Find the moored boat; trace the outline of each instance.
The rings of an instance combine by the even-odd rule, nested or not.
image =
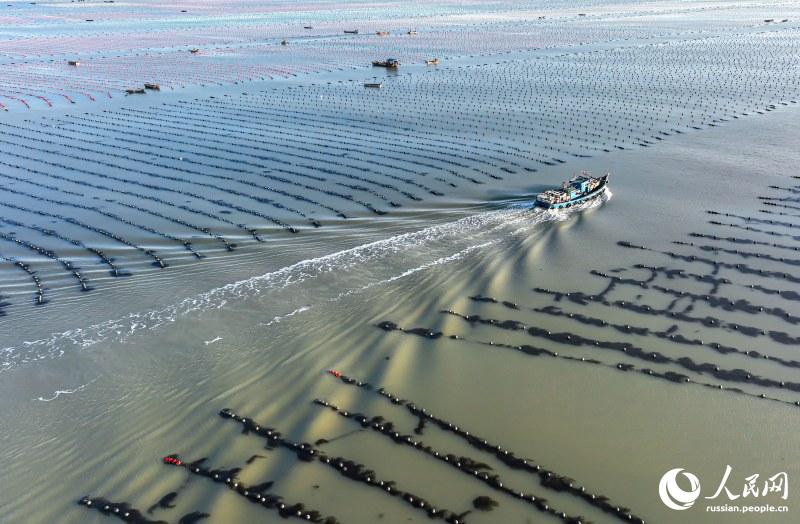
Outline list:
[[[377,82],[367,82],[369,83],[364,83],[364,87],[371,88],[381,88],[383,87],[383,83]]]
[[[582,173],[563,183],[561,188],[548,190],[536,196],[536,206],[552,209],[568,208],[578,204],[593,200],[603,195],[606,191],[610,175],[609,173],[600,177],[593,177],[585,172],[580,172]]]
[[[440,62],[441,61],[437,58],[429,58],[431,59],[426,59],[425,62],[426,65],[438,65]]]
[[[396,68],[400,65],[399,61],[393,58],[388,58],[384,61],[372,61],[372,65],[376,67]]]

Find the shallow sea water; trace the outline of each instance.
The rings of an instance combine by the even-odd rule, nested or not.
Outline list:
[[[675,522],[676,516],[658,499],[658,481],[666,470],[681,466],[702,478],[704,494],[730,464],[738,483],[746,474],[788,472],[790,513],[740,518],[744,521],[794,522],[792,481],[800,472],[791,459],[798,443],[797,392],[688,371],[680,357],[791,384],[797,373],[777,361],[672,342],[651,334],[677,324],[680,335],[792,361],[797,343],[740,331],[734,324],[797,336],[794,324],[775,315],[730,311],[698,299],[686,315],[717,318],[723,327],[687,322],[620,308],[614,300],[663,310],[674,298],[654,286],[701,295],[711,293],[709,284],[660,274],[646,287],[619,284],[605,296],[611,303],[561,301],[533,289],[600,294],[610,281],[590,271],[643,280],[651,275],[635,263],[710,275],[713,266],[698,260],[675,259],[654,250],[722,261],[717,277],[731,280],[713,294],[799,315],[795,301],[758,289],[799,290],[794,280],[740,271],[736,264],[800,277],[791,264],[798,243],[794,226],[752,222],[751,226],[777,235],[710,224],[709,219],[747,227],[747,221],[707,214],[707,210],[796,224],[796,217],[764,215],[760,210],[800,214],[798,210],[762,206],[759,195],[797,199],[798,110],[787,101],[773,110],[666,137],[649,145],[579,158],[563,155],[563,165],[534,164],[536,154],[514,156],[524,137],[513,137],[513,124],[496,121],[497,131],[486,140],[465,138],[457,153],[481,157],[458,174],[518,164],[499,181],[460,183],[440,197],[408,202],[380,218],[356,211],[347,221],[320,214],[324,226],[293,235],[267,230],[263,244],[240,236],[237,252],[214,251],[210,238],[196,241],[209,255],[199,263],[167,242],[124,227],[127,237],[168,253],[172,268],[152,270],[146,257],[118,248],[117,258],[135,273],[126,279],[107,278],[107,270],[93,267],[97,290],[80,294],[58,268],[32,259],[52,286],[47,306],[30,305],[31,289],[12,267],[2,271],[3,295],[12,301],[0,323],[0,512],[7,522],[103,522],[109,518],[74,504],[84,493],[129,503],[143,512],[168,492],[179,491],[173,509],[157,509],[149,518],[173,521],[196,509],[211,514],[205,522],[277,522],[283,519],[220,485],[159,463],[162,456],[176,452],[188,461],[206,456],[211,467],[244,467],[239,478],[248,485],[273,480],[271,491],[349,523],[427,522],[425,514],[384,493],[350,481],[320,463],[303,463],[285,449],[264,450],[264,441],[216,415],[225,406],[302,443],[327,439],[317,449],[365,464],[380,477],[457,514],[470,509],[475,496],[488,495],[500,503],[492,512],[471,511],[467,523],[547,522],[555,519],[425,455],[311,403],[318,397],[350,411],[383,416],[411,436],[418,419],[372,392],[348,386],[325,372],[332,368],[411,400],[440,417],[605,496],[648,522]],[[443,453],[459,453],[489,464],[507,485],[546,498],[554,508],[596,522],[617,521],[579,498],[543,488],[537,478],[512,469],[429,423],[419,439]],[[557,213],[529,209],[531,195],[583,169],[612,173],[611,195],[583,209]],[[446,310],[605,341],[621,341],[670,358],[670,363],[653,363],[607,349],[572,345],[457,317]],[[177,105],[195,98],[235,96],[242,86],[164,93],[164,102]],[[459,145],[458,123],[444,114],[418,128]],[[358,70],[296,81],[325,92],[325,79],[362,81],[374,72]],[[584,84],[573,99],[576,122],[603,120],[581,97],[596,94]],[[679,514],[681,522],[726,522],[731,517],[706,513],[701,506]],[[579,315],[651,330],[645,335],[577,322]],[[245,154],[228,154],[223,167],[198,166],[198,173],[231,174]],[[757,246],[693,237],[689,233],[737,237],[784,246]],[[128,216],[178,235],[187,234],[178,226],[133,212]],[[378,328],[383,321],[445,335],[437,338]],[[678,383],[637,371],[648,368],[690,376],[691,383]],[[527,355],[506,347],[526,344],[544,348],[560,357]],[[759,253],[759,258],[699,250],[702,244]],[[377,119],[354,105],[334,128],[347,135],[347,115]],[[757,102],[748,90],[724,99],[732,107]],[[570,128],[561,127],[569,148],[589,143]],[[292,80],[247,87],[253,92],[288,89]],[[404,175],[406,152],[398,162],[375,175]],[[100,151],[121,151],[125,144],[86,141]],[[9,113],[2,124],[26,126],[26,114]],[[132,184],[104,182],[85,174],[79,180],[131,190]],[[386,154],[376,149],[352,165],[363,167]],[[478,295],[516,304],[518,309],[470,299]],[[154,103],[125,100],[120,106],[147,111]],[[517,51],[523,64],[541,59],[532,51]],[[3,203],[30,202],[30,198],[3,194]],[[20,213],[16,219],[42,223],[35,215]],[[86,256],[61,245],[59,255]],[[275,158],[286,159],[297,151],[280,149]],[[574,317],[546,314],[549,305]],[[74,216],[88,220],[98,218],[85,209]],[[480,67],[483,62],[465,57],[461,64]],[[36,117],[61,118],[59,108]],[[87,153],[86,167],[103,154]],[[431,143],[417,136],[409,148]],[[107,198],[113,190],[85,190]],[[616,364],[631,364],[637,370],[619,371]],[[506,67],[482,69],[483,78]],[[123,173],[124,162],[104,173]],[[302,95],[285,95],[302,107]],[[619,246],[620,240],[652,250]],[[417,85],[413,68],[405,83]],[[322,203],[346,205],[326,196]],[[156,145],[175,144],[163,136]]]

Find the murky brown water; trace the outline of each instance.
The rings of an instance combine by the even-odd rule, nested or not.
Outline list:
[[[194,242],[209,254],[201,264],[163,238],[145,246],[168,253],[175,271],[148,270],[151,261],[120,249],[117,257],[136,274],[124,280],[89,271],[100,293],[82,294],[52,269],[52,303],[40,308],[16,299],[0,322],[0,466],[0,522],[103,522],[111,518],[74,503],[84,494],[130,504],[143,512],[173,491],[173,508],[155,508],[146,518],[174,522],[194,511],[210,514],[205,522],[279,522],[282,517],[221,484],[160,462],[173,452],[189,462],[205,457],[209,468],[242,468],[237,480],[249,486],[274,481],[268,491],[345,523],[426,522],[426,509],[346,476],[320,460],[304,461],[284,445],[265,449],[266,439],[217,414],[224,407],[280,432],[286,440],[312,444],[319,454],[356,461],[396,488],[463,517],[469,523],[555,522],[556,516],[525,499],[532,494],[557,512],[595,522],[625,521],[628,513],[649,522],[793,522],[798,420],[797,341],[800,190],[796,173],[800,127],[796,106],[784,104],[771,111],[672,135],[645,146],[576,158],[559,165],[538,164],[534,175],[513,151],[527,136],[507,136],[503,118],[486,117],[499,128],[472,143],[459,143],[452,158],[484,154],[481,162],[452,169],[458,187],[434,198],[409,202],[379,218],[357,213],[344,221],[325,216],[323,227],[282,236],[269,229],[264,244],[249,243],[235,223],[221,230],[243,244],[234,254],[223,254],[213,238]],[[789,474],[789,500],[766,494],[756,503],[787,504],[790,512],[753,516],[710,513],[703,498],[687,511],[671,511],[658,499],[659,480],[666,471],[681,467],[700,477],[703,497],[712,495],[728,464],[733,468],[728,486],[739,494],[748,475]],[[611,194],[604,200],[564,214],[530,209],[532,195],[583,168],[612,172]],[[518,457],[574,481],[574,491],[548,489],[536,473],[508,466],[493,453],[430,420],[416,433],[420,418],[377,393],[379,387]],[[422,443],[412,447],[316,403],[315,399],[394,423],[398,432]],[[433,453],[470,458],[524,498],[499,491],[496,485],[437,457]],[[503,180],[477,185],[460,178],[489,168],[495,153],[503,159]],[[326,88],[343,111],[360,112],[348,91],[299,80],[313,95]],[[4,293],[14,298],[31,295],[11,270],[1,273]],[[453,119],[436,114],[420,128],[448,138]],[[532,58],[523,51],[481,79],[499,77]],[[2,123],[12,129],[29,138],[39,128],[12,114]],[[78,181],[110,185],[86,193],[107,196],[122,186],[88,174]],[[157,160],[143,155],[102,170],[105,175]],[[25,149],[15,142],[4,161],[19,163],[5,175],[38,163],[11,156]],[[432,88],[410,77],[390,97]],[[229,173],[244,154],[228,152],[225,166],[198,173]],[[475,78],[455,67],[445,74],[462,88]],[[102,154],[92,150],[84,161],[47,172],[61,174],[93,162]],[[331,368],[373,387],[360,389],[327,373]],[[474,509],[473,500],[483,495],[498,503],[490,512]],[[33,197],[5,192],[3,202],[24,206]],[[404,177],[405,157],[379,173]],[[577,490],[609,498],[609,513]],[[150,110],[151,103],[132,101],[110,109]],[[175,107],[200,89],[164,96]],[[320,78],[362,80],[363,73],[337,72]],[[129,216],[148,228],[162,221],[133,212]],[[219,98],[241,91],[239,86],[213,90]],[[402,147],[419,148],[430,139],[415,137]],[[458,65],[478,67],[482,58],[464,57]],[[413,180],[443,188],[426,173]],[[89,221],[97,211],[82,209],[76,215]],[[306,103],[287,94],[286,108]],[[324,205],[342,204],[333,197],[316,197]],[[153,150],[176,142],[161,136]],[[41,225],[43,215],[19,211]],[[471,101],[488,104],[492,100],[476,93]],[[369,159],[382,158],[375,141]],[[3,187],[19,190],[28,186],[19,181]],[[92,115],[86,125],[107,125]],[[101,150],[131,152],[118,145]],[[481,152],[493,140],[502,146]]]
[[[214,467],[241,466],[250,456],[263,454],[242,472],[242,482],[276,481],[273,491],[349,522],[426,520],[394,499],[348,481],[321,465],[300,463],[286,450],[264,451],[262,440],[217,417],[218,408],[230,407],[301,441],[331,440],[318,449],[365,463],[383,478],[442,507],[464,512],[476,495],[489,495],[500,503],[493,512],[469,514],[469,522],[547,521],[547,517],[434,460],[311,404],[313,398],[322,398],[349,410],[387,417],[409,433],[417,423],[408,413],[373,394],[343,385],[324,372],[332,368],[410,399],[442,418],[577,481],[648,520],[669,522],[674,516],[657,500],[657,482],[665,470],[683,466],[703,478],[718,478],[730,463],[736,472],[798,472],[789,461],[797,434],[796,408],[760,399],[559,358],[530,356],[477,342],[535,345],[568,356],[646,367],[647,363],[602,349],[578,348],[488,326],[474,326],[439,311],[446,309],[608,340],[620,340],[675,358],[683,356],[790,382],[794,372],[773,363],[591,326],[530,311],[555,303],[532,288],[599,293],[607,280],[589,274],[643,263],[707,274],[709,267],[616,246],[620,240],[678,252],[671,239],[687,240],[687,232],[720,233],[705,223],[707,208],[755,216],[757,194],[768,193],[766,185],[788,185],[795,110],[770,116],[744,121],[645,151],[610,154],[606,164],[614,174],[612,199],[596,207],[551,221],[500,200],[485,210],[420,211],[411,220],[435,223],[396,250],[384,243],[385,254],[349,266],[349,255],[336,259],[330,272],[316,272],[276,287],[257,281],[243,294],[217,308],[182,316],[157,329],[137,333],[121,343],[103,343],[9,375],[3,382],[3,411],[16,429],[4,433],[6,514],[34,513],[34,520],[92,521],[101,518],[69,503],[81,492],[99,494],[143,508],[166,493],[180,489],[175,509],[158,511],[157,516],[181,515],[197,508],[210,513],[212,523],[271,519],[268,513],[204,479],[192,479],[184,488],[186,474],[157,464],[161,456],[174,451],[189,459],[207,457]],[[543,489],[533,477],[509,469],[429,424],[420,439],[443,452],[461,453],[494,466],[508,485],[546,497],[555,508],[600,522],[610,518],[574,497]],[[791,359],[793,348],[766,339],[679,323],[681,333]],[[789,302],[741,287],[752,282],[773,288],[796,289],[793,285],[723,269],[718,276],[733,280],[718,295],[796,311]],[[597,304],[582,306],[563,301],[557,304],[567,311],[657,330],[672,322]],[[652,365],[657,372],[676,371],[704,381],[791,401],[796,397],[785,391],[717,380],[673,365]],[[779,320],[697,306],[692,314],[791,331]],[[658,308],[668,302],[663,293],[623,285],[612,297]],[[460,336],[465,340],[433,339],[378,329],[376,323],[385,320]],[[87,383],[86,389],[45,402],[27,401],[44,395],[55,376],[66,387]],[[706,284],[658,277],[654,283],[688,292],[707,293]],[[469,300],[477,295],[515,302],[519,310]],[[696,510],[680,515],[688,522],[724,521]],[[568,165],[547,175],[553,179],[573,166]],[[720,254],[717,260],[735,263],[737,258]]]

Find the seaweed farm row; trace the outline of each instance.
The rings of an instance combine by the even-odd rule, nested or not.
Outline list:
[[[305,25],[298,20],[302,5],[290,22],[275,13],[218,23],[205,11],[198,16],[182,12],[176,21],[167,16],[148,21],[148,30],[131,30],[127,20],[116,20],[98,29],[55,29],[32,35],[25,30],[0,40],[0,59],[5,73],[0,81],[0,109],[16,111],[34,108],[65,107],[119,97],[147,83],[171,90],[192,86],[205,87],[275,79],[289,79],[311,73],[340,72],[367,68],[373,59],[394,55],[404,64],[422,64],[426,58],[491,57],[513,53],[603,49],[607,47],[719,36],[735,32],[779,31],[796,27],[788,17],[773,25],[762,22],[762,7],[747,7],[707,32],[673,22],[655,25],[649,20],[653,12],[624,10],[598,13],[582,17],[571,11],[555,11],[553,17],[531,12],[512,17],[502,13],[489,22],[472,22],[475,12],[484,10],[479,4],[460,7],[464,14],[411,17],[399,6],[389,7],[399,12],[379,22],[374,17],[381,8],[372,8],[373,14],[357,12],[348,21],[323,19],[322,25]],[[676,8],[674,14],[691,13],[702,20],[721,13],[730,16],[728,5],[708,9]],[[348,16],[341,9],[335,16]],[[509,11],[509,5],[497,9]]]
[[[590,288],[570,288],[570,279],[521,290],[517,297],[478,295],[434,298],[433,307],[418,309],[420,318],[397,322],[391,316],[371,326],[361,326],[386,340],[377,358],[400,359],[411,348],[402,342],[411,337],[428,354],[439,355],[455,347],[460,352],[486,355],[485,366],[511,358],[556,360],[570,367],[614,373],[621,384],[639,377],[657,387],[691,388],[734,399],[797,410],[800,405],[800,384],[792,374],[800,365],[793,350],[797,345],[797,278],[793,229],[797,222],[785,217],[778,220],[725,205],[706,209],[707,222],[677,239],[653,239],[651,246],[620,239],[613,247],[634,256],[624,267],[594,267],[587,276]],[[235,492],[238,504],[259,509],[266,518],[277,513],[285,518],[328,523],[339,522],[335,509],[322,510],[323,495],[302,500],[279,493],[277,477],[257,477],[253,464],[268,457],[289,467],[310,467],[309,482],[326,481],[342,487],[358,486],[369,508],[378,508],[393,522],[411,515],[452,524],[485,520],[481,514],[512,506],[520,514],[546,522],[652,522],[649,512],[584,481],[577,473],[552,464],[548,457],[510,447],[494,431],[491,436],[471,427],[483,414],[470,408],[458,413],[432,411],[427,404],[438,399],[407,398],[382,385],[379,379],[367,381],[343,370],[330,369],[322,380],[336,385],[331,397],[317,397],[308,405],[292,405],[292,411],[309,412],[313,420],[298,438],[298,428],[285,429],[279,416],[262,417],[241,409],[222,408],[212,431],[219,437],[215,449],[235,448],[249,460],[210,460],[185,449],[173,449],[157,467],[178,469],[188,480],[198,477],[213,492]],[[128,522],[152,522],[159,514],[158,501],[152,514],[137,510],[108,491],[76,498],[79,505]],[[436,493],[407,480],[430,471],[466,483],[477,494],[467,507],[444,504]],[[783,182],[749,198],[766,211],[768,202],[787,206],[800,201],[800,178],[783,177]],[[336,442],[357,437],[361,444],[379,442],[385,451],[366,460],[335,447]],[[429,467],[394,479],[391,457],[408,455]],[[233,397],[232,404],[258,405],[261,399]],[[182,489],[161,495],[170,503],[184,495]],[[164,435],[165,446],[179,445]],[[742,226],[733,233],[725,224]],[[475,380],[488,382],[492,373]],[[211,510],[207,518],[222,518]]]
[[[795,329],[800,319],[794,314],[798,297],[795,290],[800,278],[797,259],[781,255],[787,246],[774,242],[776,236],[790,235],[797,223],[743,215],[722,210],[707,210],[713,216],[729,217],[742,227],[738,236],[690,233],[689,240],[674,240],[675,250],[659,249],[619,240],[620,248],[641,252],[642,261],[627,267],[591,271],[600,291],[594,293],[573,289],[536,287],[530,290],[527,304],[489,296],[470,296],[474,310],[446,309],[439,313],[462,320],[465,330],[447,333],[427,327],[400,326],[388,319],[377,326],[385,331],[406,333],[435,341],[443,340],[542,357],[560,357],[577,364],[608,366],[623,372],[638,372],[659,380],[710,388],[800,407],[800,384],[791,378],[799,363],[792,350],[800,343]],[[773,195],[760,196],[768,202],[794,200],[774,190],[792,191],[800,188],[798,184],[773,188]],[[539,326],[548,325],[548,318],[558,317],[571,331],[557,331]],[[711,219],[707,224],[723,233],[727,224]],[[751,244],[762,246],[756,253],[739,248]],[[703,339],[691,335],[698,325],[703,327]],[[761,229],[748,226],[755,223],[767,225]],[[509,336],[519,343],[508,343]]]
[[[800,432],[800,332],[800,176],[796,173],[800,71],[800,6],[792,2],[568,0],[479,1],[247,0],[156,2],[152,0],[10,0],[0,5],[0,421],[0,503],[3,522],[136,523],[313,522],[319,524],[437,522],[446,524],[706,522],[711,485],[730,464],[729,488],[738,492],[750,473],[800,475],[790,458]],[[611,181],[604,195],[564,211],[535,208],[535,196],[583,170]],[[677,513],[659,501],[658,478],[680,466],[703,480],[697,506]]]
[[[592,522],[582,515],[568,515],[546,497],[568,496],[611,517],[616,521],[641,523],[645,520],[633,514],[630,509],[615,503],[605,496],[588,490],[574,479],[549,469],[531,459],[520,458],[510,450],[471,433],[453,422],[435,415],[412,401],[400,398],[385,389],[347,376],[333,369],[327,373],[343,385],[357,388],[366,395],[388,400],[404,421],[403,410],[419,421],[411,433],[402,432],[402,424],[381,416],[352,412],[321,399],[314,399],[313,404],[351,421],[355,425],[398,447],[404,447],[452,472],[461,474],[492,495],[476,496],[470,508],[455,511],[443,508],[394,480],[381,476],[380,470],[347,457],[326,453],[323,448],[331,441],[322,438],[314,443],[292,441],[275,428],[225,408],[218,413],[221,418],[242,425],[241,434],[265,441],[269,453],[291,456],[294,460],[337,472],[340,482],[360,484],[369,488],[377,506],[380,500],[396,499],[406,510],[426,517],[431,520],[455,524],[468,522],[470,514],[476,511],[490,511],[499,504],[492,496],[517,500],[538,514],[572,524]],[[254,484],[246,484],[240,478],[247,468],[265,455],[254,454],[245,463],[235,467],[209,467],[207,457],[187,461],[174,452],[162,458],[163,465],[184,469],[188,478],[201,476],[239,495],[242,503],[256,504],[266,511],[278,512],[281,517],[328,524],[340,522],[335,516],[326,516],[302,502],[290,503],[270,491],[276,482],[267,480]],[[141,524],[164,522],[149,519],[157,510],[173,508],[175,500],[182,493],[178,490],[166,493],[144,513],[125,502],[115,502],[101,497],[83,496],[77,502],[81,505],[126,522]],[[424,438],[433,428],[453,441],[468,445],[472,456],[455,453],[426,444]],[[535,493],[506,485],[501,476],[504,470],[538,483]],[[181,518],[180,523],[196,522],[212,515],[197,510]]]
[[[437,69],[388,77],[384,90],[366,90],[355,80],[326,83],[309,83],[153,104],[114,107],[95,112],[0,122],[0,254],[5,266],[14,266],[15,299],[44,305],[51,297],[48,288],[69,287],[83,291],[97,290],[92,276],[128,277],[149,268],[167,270],[174,263],[202,262],[207,256],[219,256],[278,235],[309,234],[328,223],[357,216],[380,217],[410,203],[478,194],[493,183],[528,184],[527,178],[542,168],[616,151],[650,147],[668,138],[796,104],[799,87],[796,64],[799,33],[792,29],[762,31],[475,64],[454,62]]]

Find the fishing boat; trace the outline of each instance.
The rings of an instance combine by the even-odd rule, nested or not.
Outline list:
[[[156,83],[144,83],[144,88],[149,90],[160,91],[160,85]]]
[[[390,33],[387,31],[378,31],[375,33],[379,36],[388,36]]]
[[[130,95],[135,94],[145,94],[145,92],[146,92],[144,88],[130,88],[125,90],[126,94]]]
[[[384,61],[372,61],[372,65],[376,67],[394,68],[398,68],[400,65],[399,61],[393,58],[388,58]]]
[[[288,45],[288,40],[285,39],[281,41],[281,45],[284,46]]]
[[[73,66],[75,67],[80,66],[80,61],[76,60],[68,60],[68,65]]]
[[[191,54],[196,54],[200,52],[200,49],[196,48],[194,48],[189,50]]]
[[[344,30],[344,33],[347,34],[359,34],[359,30],[357,29],[353,29],[355,30]]]
[[[437,58],[429,58],[431,59],[426,59],[425,62],[426,65],[438,65],[440,62],[441,61]]]
[[[379,82],[367,82],[369,83],[364,83],[364,87],[369,88],[381,88],[383,87],[383,83]]]
[[[600,177],[593,177],[586,172],[582,172],[570,180],[562,183],[562,187],[558,189],[551,189],[537,195],[536,200],[536,206],[552,209],[557,209],[566,208],[598,198],[604,194],[608,185],[610,174],[607,174]]]
[[[418,34],[416,29],[412,29],[407,32],[408,35],[416,35]]]

